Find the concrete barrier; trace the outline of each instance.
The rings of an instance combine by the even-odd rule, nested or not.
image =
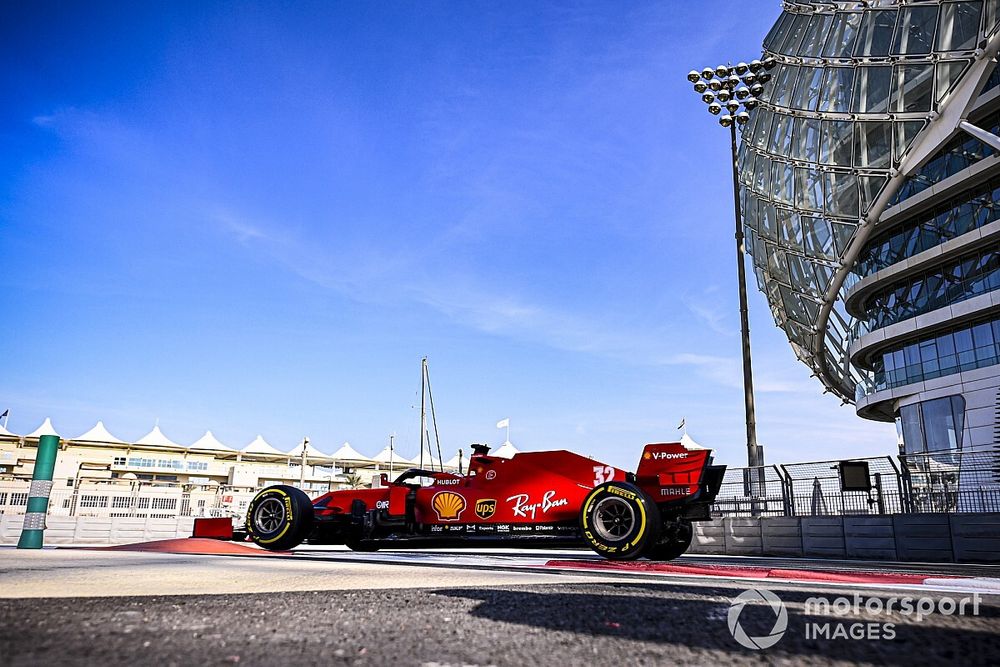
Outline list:
[[[761,521],[754,518],[728,517],[723,520],[723,530],[725,553],[735,555],[762,555]]]
[[[692,553],[712,554],[725,553],[725,531],[723,523],[724,519],[719,518],[711,521],[699,522],[694,523],[693,537],[691,546],[689,550]]]
[[[897,556],[893,526],[892,517],[888,516],[843,516],[845,548],[847,557],[882,560],[897,560]]]
[[[767,517],[760,519],[761,527],[763,554],[775,556],[791,556],[795,557],[803,555],[802,538],[800,519],[793,517]]]
[[[124,544],[154,540],[188,537],[192,534],[194,518],[190,517],[178,517],[165,519],[143,518],[112,518],[49,516],[46,520],[46,526],[44,541],[46,545],[92,544]],[[12,545],[18,542],[23,523],[23,515],[0,515],[0,545]]]
[[[1000,513],[985,513],[981,514],[956,514],[948,515],[955,561],[962,562],[1000,562]]]
[[[843,558],[847,555],[845,542],[843,517],[801,517],[801,523],[803,555],[811,557]]]
[[[954,559],[949,514],[910,514],[910,515],[892,515],[897,558],[904,561],[952,562]]]

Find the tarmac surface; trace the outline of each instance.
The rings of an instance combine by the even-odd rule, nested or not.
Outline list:
[[[994,665],[1000,652],[1000,596],[989,592],[995,567],[848,562],[836,571],[890,570],[963,577],[966,583],[943,589],[937,586],[877,586],[753,580],[725,577],[646,576],[639,573],[572,572],[523,569],[524,564],[569,557],[586,558],[583,552],[524,553],[406,552],[366,554],[308,549],[280,559],[53,549],[29,552],[4,549],[0,551],[0,665],[340,665],[560,665],[787,664]],[[782,635],[774,606],[751,603],[733,613],[734,598],[749,589],[765,589],[777,595],[788,625]],[[822,596],[835,605],[838,597],[846,604],[857,594],[860,604],[839,614],[805,605],[808,598]],[[936,610],[921,617],[899,612],[899,599],[926,599]],[[779,638],[766,651],[741,647],[730,628],[733,618],[744,636],[763,644],[773,632]],[[941,612],[941,601],[969,599],[964,614]],[[682,558],[685,563],[746,564],[748,559]],[[890,614],[884,610],[893,597],[898,604]],[[874,599],[882,609],[865,609]],[[769,568],[783,563],[762,561]]]

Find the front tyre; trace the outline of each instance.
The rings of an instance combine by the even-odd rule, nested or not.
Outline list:
[[[626,482],[608,482],[595,487],[586,498],[582,506],[580,520],[584,540],[595,552],[611,560],[632,560],[639,557],[647,545],[655,543],[658,536],[660,521],[658,508],[637,486]]]
[[[253,542],[268,550],[281,551],[292,549],[303,541],[312,529],[314,517],[312,503],[306,494],[299,489],[285,485],[276,485],[260,491],[249,504],[246,519],[246,529]]]

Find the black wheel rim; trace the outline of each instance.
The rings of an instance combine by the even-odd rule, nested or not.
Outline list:
[[[286,512],[284,503],[278,498],[270,497],[262,500],[254,510],[253,522],[260,532],[268,534],[276,532],[282,526],[286,519]]]
[[[599,501],[596,505],[594,511],[594,529],[597,535],[605,541],[614,542],[621,541],[631,533],[635,524],[635,513],[630,503],[616,496],[610,496]]]

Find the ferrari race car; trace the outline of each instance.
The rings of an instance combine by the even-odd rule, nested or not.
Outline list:
[[[312,501],[301,490],[283,484],[261,490],[248,505],[246,530],[253,542],[269,550],[288,550],[307,540],[313,544],[344,544],[356,551],[373,551],[383,548],[408,548],[454,546],[525,546],[585,544],[608,559],[629,560],[644,556],[658,561],[676,558],[687,550],[692,540],[692,521],[710,519],[709,508],[719,490],[726,466],[714,466],[708,449],[687,449],[680,443],[646,445],[635,473],[566,451],[524,452],[507,459],[490,456],[488,446],[474,444],[467,475],[411,468],[390,482],[384,473],[377,488],[328,492]]]

